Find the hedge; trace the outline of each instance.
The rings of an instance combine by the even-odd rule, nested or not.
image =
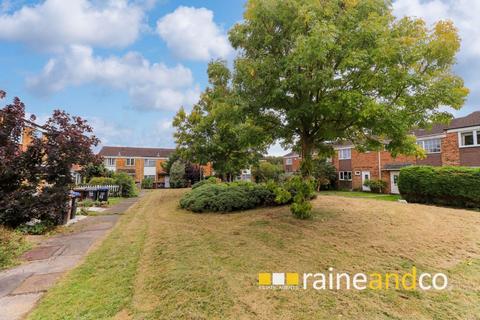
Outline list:
[[[272,205],[275,203],[275,193],[265,185],[249,183],[221,183],[217,184],[213,183],[207,183],[197,187],[183,196],[180,202],[180,206],[185,209],[195,212],[226,212],[251,209],[259,206]]]
[[[442,167],[420,166],[405,167],[401,171],[398,184],[400,192],[403,198],[409,202],[418,203],[435,204],[449,206],[468,208],[480,208],[480,169],[460,167]]]

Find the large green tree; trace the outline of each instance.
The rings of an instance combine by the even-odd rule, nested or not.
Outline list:
[[[208,67],[209,86],[201,96],[200,101],[195,105],[189,114],[182,108],[174,118],[173,124],[176,129],[175,138],[177,145],[177,151],[181,158],[196,163],[203,164],[212,163],[215,173],[230,181],[242,168],[246,168],[251,164],[256,162],[266,150],[272,139],[266,135],[266,131],[263,127],[256,125],[252,119],[245,111],[245,105],[231,86],[231,74],[224,61],[212,61]]]
[[[460,43],[456,29],[451,22],[441,21],[430,27],[423,20],[410,18],[396,19],[392,14],[391,1],[385,0],[248,0],[243,21],[234,26],[229,35],[232,45],[241,52],[235,62],[234,84],[237,91],[248,106],[248,111],[256,116],[259,124],[273,129],[272,134],[286,146],[300,149],[303,160],[302,172],[306,176],[312,175],[312,153],[332,151],[327,142],[348,139],[361,147],[380,148],[386,142],[386,149],[394,154],[415,154],[419,152],[409,131],[415,127],[427,127],[434,122],[447,120],[452,116],[439,107],[461,108],[468,93],[461,78],[451,72]]]

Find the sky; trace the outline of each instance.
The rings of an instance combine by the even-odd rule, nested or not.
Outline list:
[[[87,119],[104,145],[156,147],[174,147],[172,118],[182,105],[188,110],[198,99],[200,93],[207,85],[206,67],[210,60],[220,58],[232,62],[236,54],[228,42],[227,31],[242,19],[245,0],[191,0],[187,1],[167,0],[0,0],[0,89],[7,91],[9,100],[18,95],[26,105],[27,112],[35,114],[40,122],[44,121],[54,109],[61,109]],[[456,73],[463,77],[471,93],[463,110],[451,112],[456,116],[463,116],[480,109],[480,18],[480,0],[397,0],[393,2],[394,13],[398,18],[405,15],[421,17],[431,24],[440,19],[452,19],[459,30],[463,46],[457,57]],[[278,144],[268,151],[273,155],[283,155],[285,151]]]

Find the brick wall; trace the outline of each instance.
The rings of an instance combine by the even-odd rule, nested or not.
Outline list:
[[[455,166],[460,166],[460,151],[458,141],[458,133],[447,133],[446,137],[442,141],[442,164],[448,166],[448,165]]]
[[[459,152],[460,160],[460,164],[463,166],[467,166],[480,167],[480,147],[471,147],[469,148],[460,148]]]
[[[299,157],[295,157],[297,158],[285,158],[283,159],[284,171],[287,172],[298,172],[300,169],[300,165],[301,161]],[[292,160],[292,164],[291,165],[287,165],[287,159],[291,159]]]

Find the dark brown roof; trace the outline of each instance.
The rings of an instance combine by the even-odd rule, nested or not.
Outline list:
[[[414,135],[418,137],[426,136],[431,135],[442,134],[445,130],[454,129],[465,128],[475,126],[480,126],[480,111],[476,111],[464,117],[456,118],[451,121],[449,125],[441,124],[434,125],[431,130],[419,129],[413,131]]]
[[[126,157],[138,157],[159,158],[168,158],[170,154],[174,152],[176,149],[156,148],[130,147],[119,147],[105,146],[100,150],[99,155],[105,157],[119,157],[117,156]]]
[[[464,117],[453,119],[448,129],[456,129],[460,128],[476,126],[480,125],[480,111],[476,111]]]

